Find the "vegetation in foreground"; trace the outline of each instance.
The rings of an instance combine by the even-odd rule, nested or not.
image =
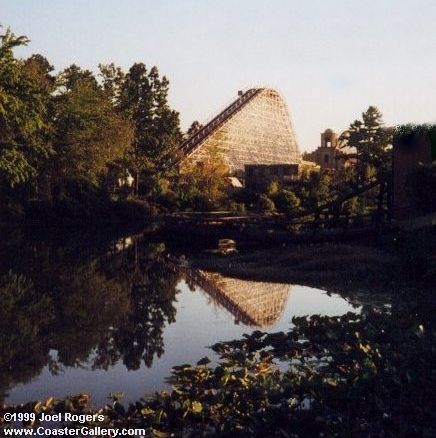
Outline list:
[[[435,435],[435,383],[434,316],[430,310],[435,298],[430,296],[427,301],[417,304],[414,300],[397,302],[390,307],[373,310],[363,309],[361,314],[349,313],[340,317],[321,317],[317,315],[293,319],[294,328],[287,332],[268,334],[258,331],[239,340],[219,343],[211,347],[220,357],[219,363],[213,367],[206,356],[194,365],[174,366],[171,381],[174,389],[169,393],[162,392],[140,400],[125,408],[115,396],[113,403],[98,410],[92,408],[88,396],[83,394],[64,400],[50,400],[0,408],[4,412],[49,412],[103,413],[106,421],[93,425],[114,427],[145,428],[149,437],[198,437],[203,436],[240,437],[310,437],[317,436],[362,437],[371,436],[430,437]],[[1,427],[11,427],[4,421]],[[72,424],[80,428],[84,424]],[[25,424],[30,428],[36,424]]]

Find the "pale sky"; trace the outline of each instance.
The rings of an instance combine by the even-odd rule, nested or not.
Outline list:
[[[179,111],[184,130],[195,119],[202,121],[210,117],[236,96],[239,89],[268,85],[280,91],[288,105],[301,150],[312,150],[319,145],[319,135],[325,128],[344,129],[372,104],[380,108],[388,125],[410,122],[436,122],[436,0],[130,0],[0,0],[0,24],[11,27],[17,35],[27,35],[31,40],[29,47],[16,51],[21,57],[40,52],[59,70],[73,63],[96,71],[98,63],[113,62],[127,70],[134,62],[143,62],[148,66],[156,65],[170,80],[170,104]]]

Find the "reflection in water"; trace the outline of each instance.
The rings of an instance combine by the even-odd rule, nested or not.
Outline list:
[[[306,288],[295,286],[289,301],[291,286],[286,284],[254,282],[230,278],[214,273],[175,268],[169,261],[164,244],[149,244],[136,235],[112,243],[73,239],[69,242],[17,240],[12,244],[3,243],[0,247],[0,400],[8,399],[17,402],[54,395],[60,397],[82,390],[99,393],[98,404],[104,403],[104,397],[112,390],[125,390],[133,397],[161,388],[173,364],[196,360],[209,352],[204,348],[218,341],[238,337],[256,327],[286,330],[289,326],[291,312],[312,313],[313,303],[323,297],[330,305],[334,314],[346,312],[350,306],[339,298],[328,297],[321,291],[315,296]],[[229,312],[239,325],[232,324]]]
[[[0,399],[4,399],[11,387],[18,383],[27,382],[42,371],[46,365],[52,374],[56,374],[66,367],[77,367],[86,366],[92,369],[107,369],[121,360],[127,369],[138,369],[142,362],[150,368],[154,357],[159,357],[164,353],[163,332],[165,326],[175,321],[176,310],[174,304],[179,276],[167,267],[162,256],[164,248],[161,244],[144,246],[139,254],[136,241],[132,251],[119,252],[122,242],[117,242],[108,255],[75,259],[62,255],[62,249],[54,249],[49,246],[32,246],[32,257],[27,254],[16,260],[16,266],[0,276],[0,350]],[[54,350],[57,354],[55,360],[50,352]],[[26,260],[21,265],[18,260]]]
[[[248,326],[252,326],[262,328],[267,328],[277,321],[283,312],[291,289],[291,285],[280,283],[270,283],[254,281],[249,281],[226,277],[218,273],[214,273],[201,270],[186,270],[186,281],[194,286],[199,286],[215,300],[229,311],[235,318],[235,323],[241,323]]]
[[[9,387],[16,383],[29,381],[35,375],[47,364],[53,366],[50,360],[47,335],[47,331],[52,319],[51,307],[52,303],[49,297],[45,295],[39,297],[31,280],[23,275],[10,272],[0,277],[0,351],[0,399],[3,399]]]

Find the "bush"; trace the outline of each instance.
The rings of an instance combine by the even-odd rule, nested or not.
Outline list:
[[[246,213],[246,209],[245,204],[241,203],[233,202],[232,200],[229,205],[229,211],[236,213],[244,214]]]
[[[197,194],[191,200],[194,211],[212,211],[216,209],[216,205],[204,194]]]
[[[167,191],[158,195],[156,201],[158,204],[168,211],[177,211],[179,207],[179,200],[177,195],[174,191],[170,190],[167,190]]]
[[[279,193],[280,189],[280,185],[279,185],[278,181],[271,181],[269,185],[268,184],[267,194],[272,198]]]
[[[240,188],[238,189],[234,189],[231,194],[231,199],[237,203],[242,203],[248,206],[251,204],[256,205],[257,201],[257,194],[254,192],[246,188]]]
[[[58,187],[53,204],[55,214],[58,218],[62,218],[74,220],[83,220],[87,221],[96,219],[99,220],[107,220],[111,218],[111,202],[107,194],[87,180],[83,178],[72,178],[65,181],[63,186]]]
[[[151,208],[146,202],[137,200],[127,200],[125,201],[119,201],[113,204],[115,214],[117,219],[123,222],[141,221],[151,214]]]
[[[260,212],[270,212],[275,211],[275,205],[273,201],[267,196],[263,194],[259,195],[257,203],[257,211]]]
[[[274,195],[273,199],[278,211],[284,213],[289,214],[295,211],[300,205],[300,199],[296,196],[294,192],[287,190],[281,190]]]

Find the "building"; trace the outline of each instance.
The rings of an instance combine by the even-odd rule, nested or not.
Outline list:
[[[411,218],[422,214],[429,205],[423,206],[419,206],[419,190],[431,190],[431,187],[427,188],[419,187],[417,179],[419,170],[435,161],[436,161],[436,139],[433,143],[429,134],[412,133],[407,135],[402,135],[394,137],[393,150],[393,214],[396,219],[402,219]],[[434,200],[435,194],[434,193],[423,193],[424,197],[428,195]]]
[[[249,164],[245,165],[245,186],[250,189],[256,191],[266,191],[272,182],[278,182],[283,187],[292,185],[301,178],[302,174],[320,170],[319,166],[312,162],[302,160],[298,163],[294,164],[272,164],[268,165],[262,164]]]
[[[282,185],[287,185],[298,179],[299,173],[299,164],[274,164],[270,165],[260,164],[249,164],[245,166],[245,185],[246,187],[256,191],[265,191],[273,181],[279,182]]]
[[[330,129],[326,129],[321,135],[321,144],[315,151],[304,154],[304,159],[310,161],[314,162],[324,171],[335,171],[340,170],[349,165],[353,165],[354,161],[353,152],[350,148],[344,147],[341,141],[341,135]]]

